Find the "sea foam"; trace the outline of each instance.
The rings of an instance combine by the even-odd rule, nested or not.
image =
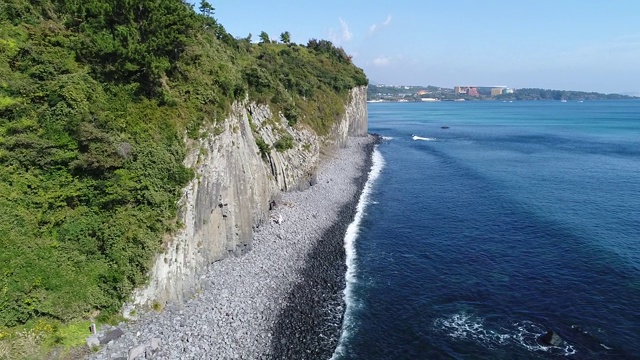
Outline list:
[[[354,286],[357,280],[356,250],[355,245],[359,232],[365,209],[369,203],[369,198],[372,191],[373,185],[380,174],[384,166],[384,160],[376,145],[372,154],[372,164],[367,181],[364,187],[357,206],[356,214],[352,223],[350,223],[346,231],[344,242],[346,257],[347,270],[345,275],[346,281],[346,286],[344,292],[344,296],[346,307],[342,327],[341,335],[336,349],[331,359],[333,360],[344,354],[346,349],[345,344],[348,340],[355,325],[353,320],[354,314],[354,310],[359,307],[357,299],[354,294]]]
[[[540,344],[537,339],[546,332],[545,328],[541,325],[528,321],[522,321],[514,322],[508,326],[503,326],[496,328],[491,328],[486,325],[483,318],[474,316],[464,313],[457,313],[445,318],[439,318],[435,320],[433,324],[436,331],[443,332],[450,337],[458,340],[475,342],[489,349],[512,345],[520,346],[531,352],[544,352],[562,356],[574,355],[577,351],[573,345],[566,343],[561,346],[545,346]]]

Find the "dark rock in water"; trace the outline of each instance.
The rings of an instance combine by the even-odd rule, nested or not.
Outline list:
[[[558,334],[551,330],[550,329],[547,333],[539,337],[538,339],[543,345],[552,346],[558,346],[562,345],[563,341],[563,340]]]
[[[441,126],[441,129],[448,129],[451,127],[447,126]]]

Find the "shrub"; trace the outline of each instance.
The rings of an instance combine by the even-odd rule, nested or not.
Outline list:
[[[287,150],[292,149],[294,146],[294,140],[292,136],[288,134],[284,135],[274,143],[274,148],[279,152],[283,152]]]
[[[259,153],[261,154],[262,158],[266,160],[271,149],[271,147],[259,136],[255,136],[256,144],[257,145],[259,149]]]

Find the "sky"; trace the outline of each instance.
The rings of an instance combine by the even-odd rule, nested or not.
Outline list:
[[[235,37],[246,37],[250,32],[255,42],[261,31],[266,31],[272,39],[278,39],[282,32],[289,31],[293,42],[305,45],[310,38],[330,40],[351,55],[355,64],[363,69],[372,83],[396,85],[432,85],[449,88],[458,85],[526,87],[566,90],[593,91],[608,93],[640,93],[640,1],[636,0],[553,0],[520,1],[492,0],[477,1],[463,0],[418,1],[342,0],[309,1],[277,0],[262,1],[232,0],[209,0],[215,9],[215,18]],[[188,0],[193,4],[200,0]]]

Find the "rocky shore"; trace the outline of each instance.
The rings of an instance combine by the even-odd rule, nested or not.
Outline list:
[[[90,359],[146,359],[330,359],[339,338],[344,306],[343,300],[344,276],[346,269],[343,239],[347,227],[354,217],[358,200],[371,166],[371,155],[377,137],[349,138],[347,147],[328,154],[318,173],[317,183],[306,191],[285,193],[271,212],[272,221],[256,230],[253,242],[253,250],[245,255],[213,263],[202,279],[202,287],[193,298],[182,304],[168,306],[160,312],[153,311],[140,315],[139,319],[118,326],[125,333],[120,338],[104,345],[100,351],[91,355]]]

